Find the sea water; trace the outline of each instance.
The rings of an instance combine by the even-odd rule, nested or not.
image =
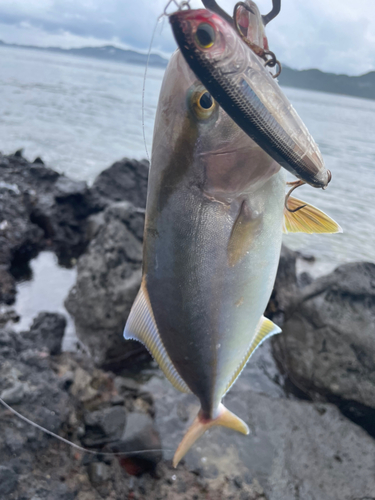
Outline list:
[[[75,179],[92,182],[98,173],[115,161],[126,156],[139,159],[146,157],[142,123],[142,94],[144,67],[25,49],[0,47],[0,151],[7,154],[24,147],[24,156],[30,160],[40,155],[47,165]],[[321,149],[327,167],[332,173],[332,181],[326,192],[305,185],[294,193],[296,197],[314,204],[334,218],[343,227],[343,235],[286,235],[285,242],[290,248],[302,250],[316,257],[320,272],[327,271],[344,262],[375,259],[375,140],[375,101],[345,96],[288,88],[282,88],[307,126]],[[151,148],[153,124],[164,69],[149,67],[146,83],[144,117],[144,133],[149,152]]]

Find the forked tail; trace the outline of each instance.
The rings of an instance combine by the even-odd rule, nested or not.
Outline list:
[[[227,427],[242,433],[248,435],[250,431],[246,423],[226,408],[221,403],[218,410],[218,416],[214,419],[208,419],[203,416],[202,410],[200,410],[197,416],[183,438],[176,451],[173,460],[173,466],[176,467],[180,461],[195,442],[198,439],[209,429],[214,426],[222,426]]]

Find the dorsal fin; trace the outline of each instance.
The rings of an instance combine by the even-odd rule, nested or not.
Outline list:
[[[243,359],[236,370],[231,380],[227,386],[225,393],[228,392],[231,387],[239,376],[249,360],[251,356],[260,344],[267,338],[273,335],[281,332],[281,329],[270,320],[262,316],[249,347]]]
[[[149,300],[147,290],[143,282],[131,310],[124,330],[124,335],[125,339],[132,339],[140,341],[148,350],[157,362],[164,373],[173,386],[182,392],[190,393],[191,391],[176,370],[163,344],[157,327]]]
[[[234,266],[244,257],[251,247],[252,244],[255,240],[262,221],[262,216],[256,212],[251,210],[245,199],[241,205],[238,215],[234,223],[228,243],[227,249],[228,263],[230,267]]]
[[[302,206],[304,207],[293,213],[284,208],[284,216],[283,233],[296,233],[301,232],[310,234],[319,233],[342,233],[342,229],[335,221],[322,211],[312,205],[295,198],[289,196],[288,203],[288,207],[292,210]]]

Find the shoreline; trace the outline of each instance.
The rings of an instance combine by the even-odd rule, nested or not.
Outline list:
[[[91,187],[48,169],[39,158],[31,163],[18,154],[0,157],[2,208],[0,266],[0,297],[9,305],[0,307],[0,396],[9,404],[35,422],[86,448],[123,452],[142,449],[146,452],[127,458],[73,453],[68,447],[29,428],[0,407],[0,497],[9,500],[17,500],[43,490],[42,500],[98,500],[126,493],[136,500],[157,495],[168,500],[190,500],[208,494],[219,500],[276,500],[290,497],[289,492],[301,487],[309,497],[330,500],[332,488],[341,500],[370,495],[375,488],[372,471],[375,464],[375,385],[373,381],[375,293],[375,263],[344,263],[329,274],[313,278],[314,256],[296,253],[283,245],[275,286],[265,314],[282,327],[282,333],[265,342],[254,355],[225,399],[225,405],[250,424],[252,432],[248,438],[221,429],[207,433],[177,470],[171,468],[170,457],[198,409],[194,396],[176,392],[139,343],[122,340],[123,325],[139,286],[148,168],[148,162],[124,159],[100,173]],[[62,352],[71,324],[66,324],[66,310],[74,321],[80,348],[74,352]],[[20,328],[13,328],[15,317],[23,309]],[[36,313],[50,302],[52,311]],[[16,282],[22,276],[31,278],[34,271],[34,280]],[[16,298],[16,312],[11,306]]]

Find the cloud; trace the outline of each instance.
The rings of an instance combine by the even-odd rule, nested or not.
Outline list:
[[[147,50],[156,19],[164,9],[166,0],[99,0],[6,0],[0,0],[0,18],[2,38],[8,42],[42,45],[56,45],[66,47],[111,43],[143,50]],[[375,19],[371,14],[373,7],[373,0],[358,0],[354,3],[348,0],[316,0],[309,2],[298,0],[283,0],[281,14],[270,23],[267,31],[271,47],[281,61],[292,67],[299,69],[315,67],[327,71],[352,74],[358,74],[375,69]],[[163,29],[158,26],[153,50],[169,54],[176,47],[167,21]],[[267,13],[271,7],[271,0],[259,0],[258,4],[262,13]],[[232,11],[235,0],[222,0],[218,2],[228,13]],[[192,0],[191,5],[197,7],[201,6],[199,0]]]

